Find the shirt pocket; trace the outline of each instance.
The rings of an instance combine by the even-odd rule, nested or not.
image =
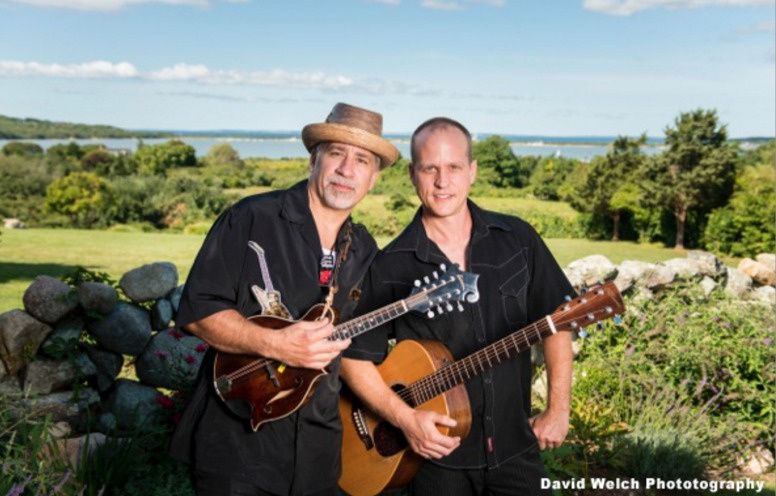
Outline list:
[[[516,327],[525,325],[527,313],[527,289],[530,278],[529,270],[523,252],[516,254],[499,267],[499,292],[502,310],[505,320],[510,326],[510,331],[516,330]]]

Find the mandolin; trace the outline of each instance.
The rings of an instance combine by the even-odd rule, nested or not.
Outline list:
[[[453,361],[450,351],[439,342],[406,340],[400,342],[377,368],[386,384],[397,393],[404,402],[414,408],[433,411],[451,417],[457,421],[456,427],[437,426],[442,434],[464,438],[468,434],[471,423],[471,412],[464,382],[505,360],[512,358],[551,335],[561,331],[582,331],[584,326],[613,317],[618,320],[625,307],[622,298],[614,283],[608,282],[591,288],[584,294],[559,306],[553,313],[457,361]],[[341,488],[351,496],[372,496],[384,490],[403,486],[409,483],[424,460],[411,450],[401,430],[370,412],[352,396],[342,392],[339,407],[343,428]]]
[[[236,354],[217,352],[213,368],[213,382],[216,393],[233,413],[249,419],[251,428],[256,431],[265,423],[288,416],[300,408],[311,398],[320,379],[329,372],[325,369],[311,369],[289,366],[278,361],[254,355]],[[445,311],[454,311],[453,303],[462,311],[461,302],[475,303],[480,297],[476,287],[478,275],[460,271],[456,265],[449,267],[440,265],[441,274],[434,271],[432,275],[416,281],[410,296],[341,324],[336,325],[330,340],[343,340],[353,338],[411,311],[423,312],[430,318]],[[248,319],[263,327],[278,330],[293,324],[297,321],[271,315],[255,315]],[[308,310],[300,320],[311,321],[324,318],[324,304],[317,304]]]

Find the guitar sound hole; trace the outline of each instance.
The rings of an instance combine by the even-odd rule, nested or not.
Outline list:
[[[408,447],[408,443],[400,429],[387,422],[380,422],[374,430],[373,437],[377,452],[384,457],[388,457],[400,452]]]

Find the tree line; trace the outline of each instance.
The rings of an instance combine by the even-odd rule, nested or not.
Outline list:
[[[737,257],[774,250],[776,203],[774,192],[774,139],[753,150],[743,150],[739,143],[729,140],[726,127],[720,123],[715,111],[700,109],[680,114],[665,130],[664,150],[657,154],[645,155],[646,135],[617,137],[604,155],[587,162],[563,157],[516,156],[505,138],[496,135],[473,144],[473,156],[478,161],[480,178],[473,191],[474,196],[518,196],[565,201],[580,213],[572,227],[567,219],[552,219],[547,214],[528,219],[545,235],[561,237],[580,236],[595,239],[656,241],[675,247],[702,247]],[[0,216],[18,217],[33,225],[102,228],[117,224],[133,224],[146,229],[183,229],[192,225],[205,226],[238,196],[226,190],[254,186],[286,187],[307,174],[306,160],[276,161],[253,159],[244,161],[229,144],[216,144],[204,157],[197,157],[193,147],[175,139],[156,145],[140,145],[136,152],[112,150],[100,145],[59,144],[44,150],[34,143],[10,142],[0,152]],[[401,218],[412,216],[412,188],[407,179],[405,158],[399,164],[383,172],[375,192],[392,196],[385,208],[402,212]],[[394,234],[400,223],[374,220],[382,235]]]

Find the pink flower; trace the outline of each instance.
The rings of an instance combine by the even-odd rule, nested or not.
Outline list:
[[[191,355],[187,355],[185,358],[185,361],[189,364],[194,364],[196,361],[195,357]]]
[[[195,349],[196,352],[201,353],[205,352],[209,347],[209,345],[205,343],[201,343],[197,345]]]
[[[161,406],[166,409],[172,409],[174,406],[174,401],[170,398],[164,395],[159,394],[156,398],[156,402]]]
[[[161,360],[166,360],[167,356],[167,352],[160,350],[155,350],[153,354]]]
[[[168,332],[171,336],[177,340],[183,339],[184,335],[184,334],[177,329],[175,328],[170,328]]]

